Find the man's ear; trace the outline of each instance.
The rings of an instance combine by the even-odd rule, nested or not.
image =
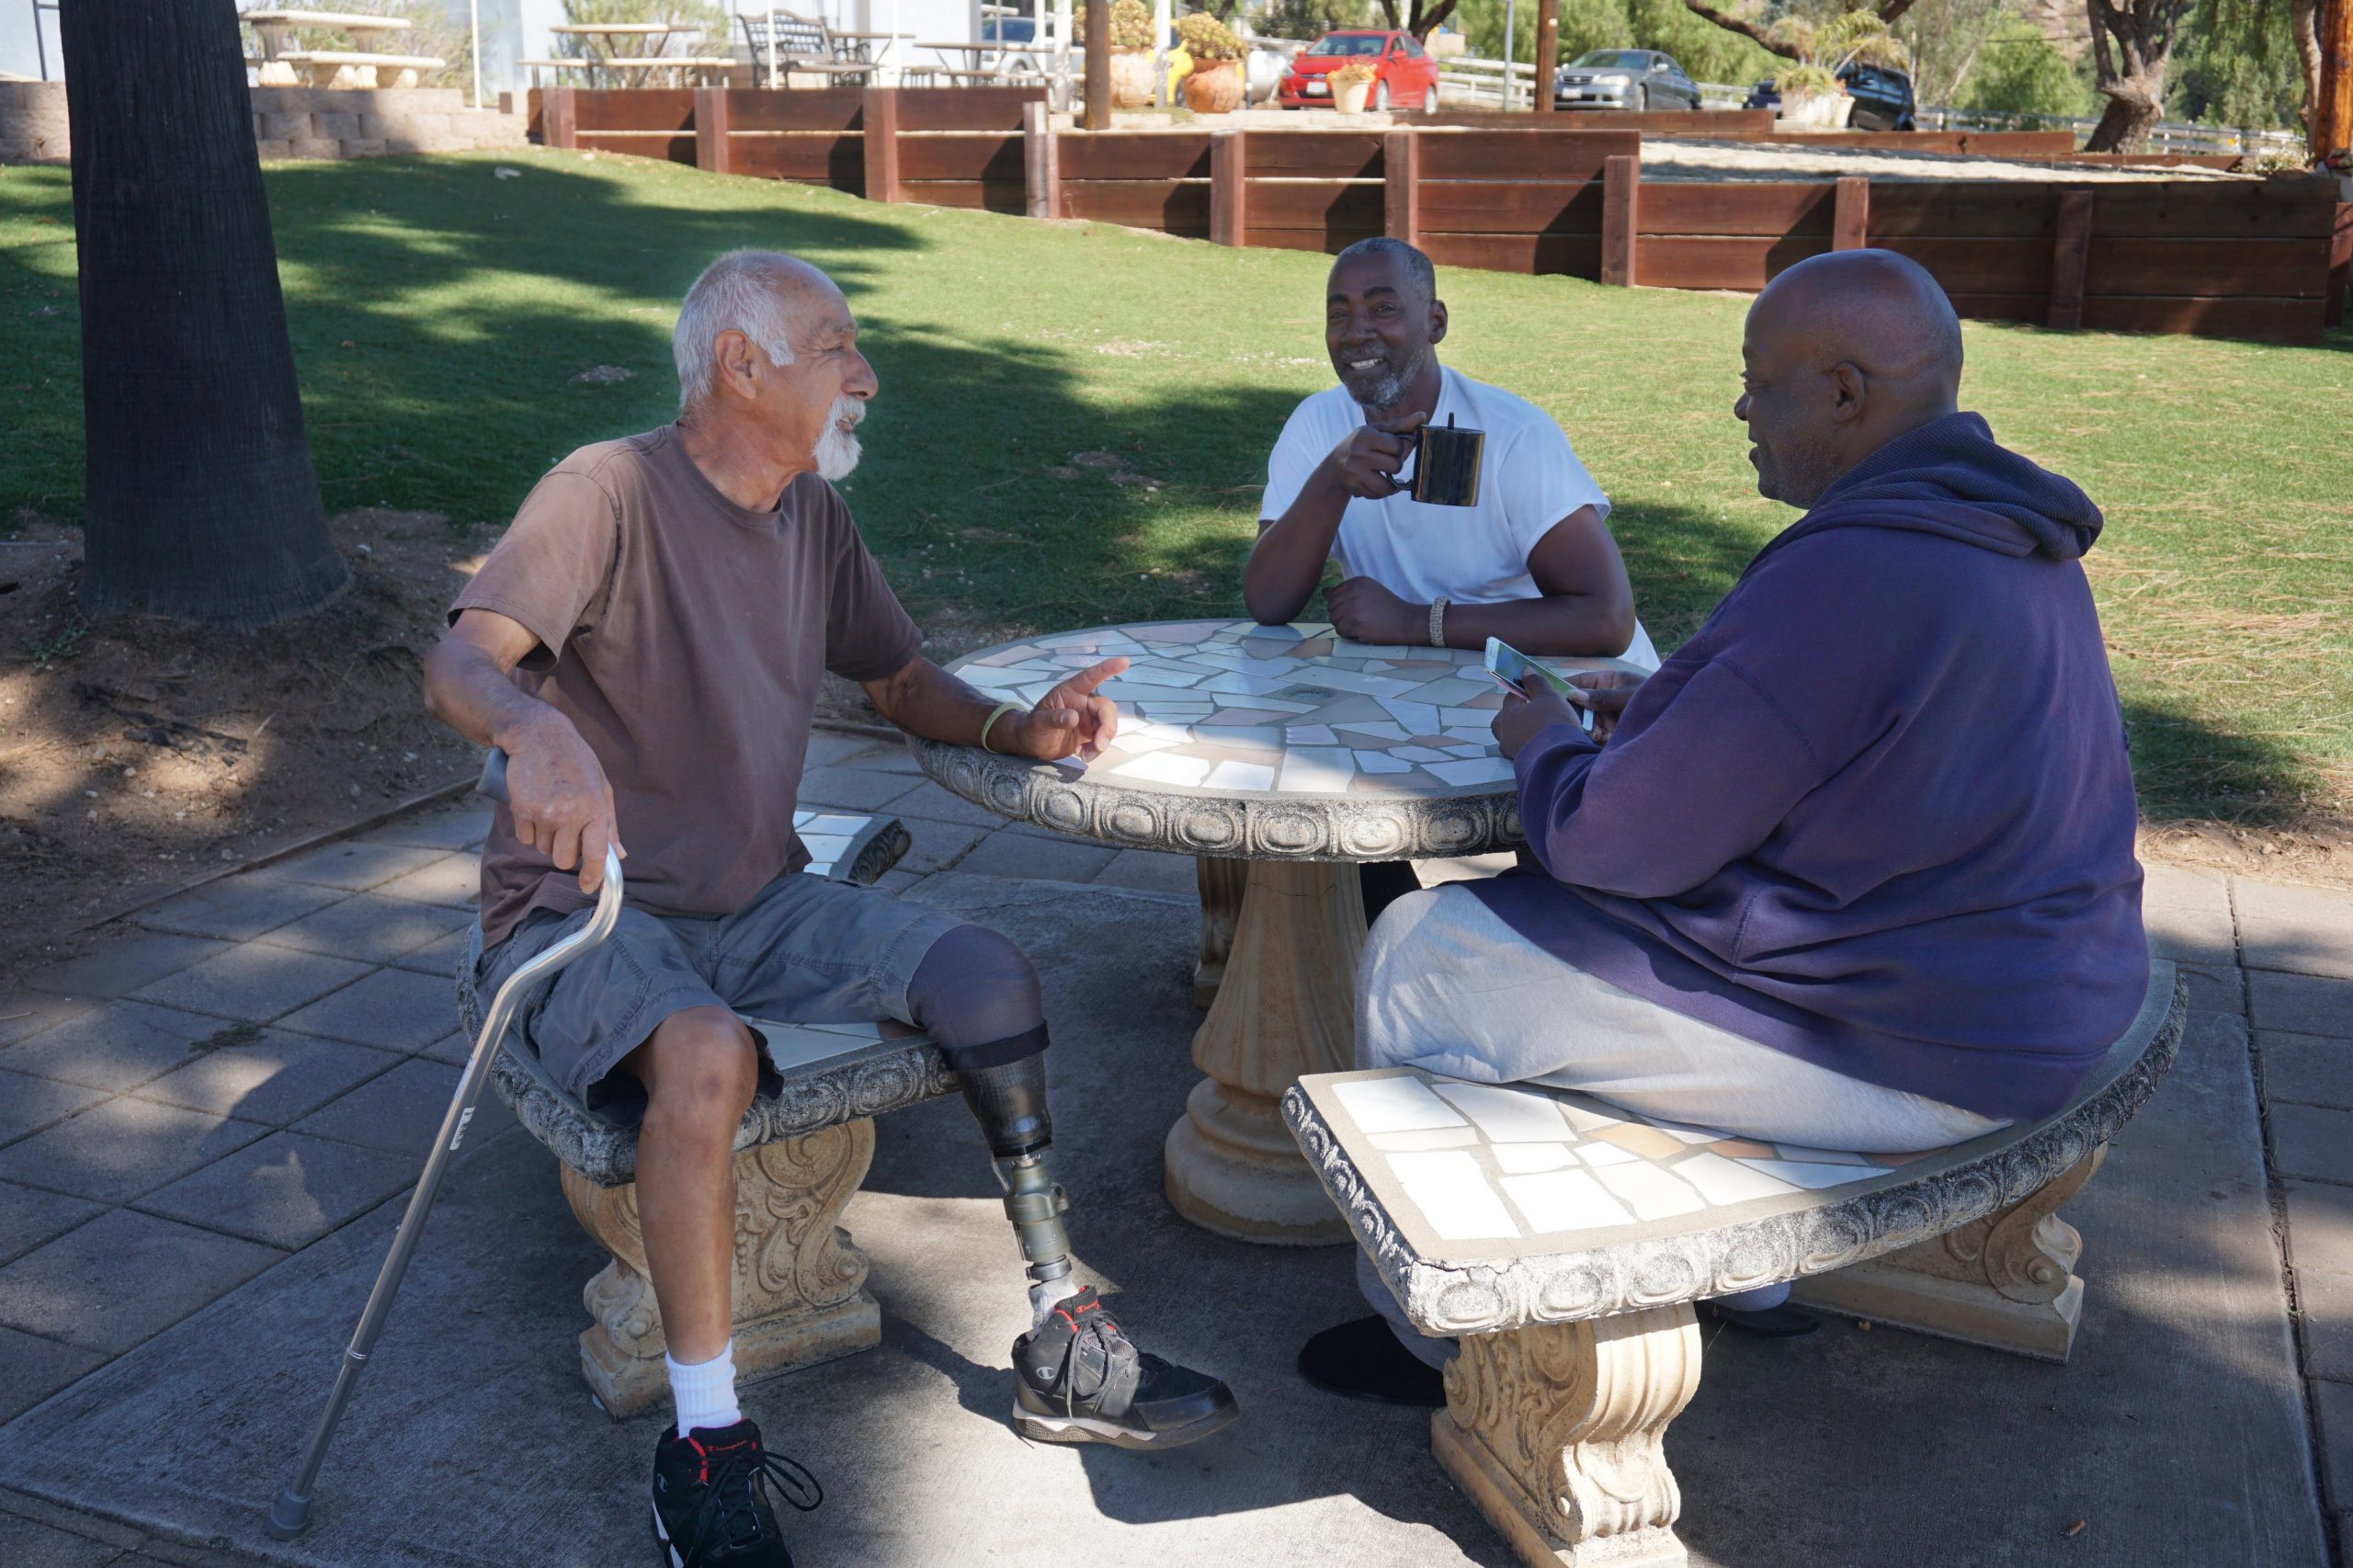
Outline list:
[[[713,341],[716,380],[732,392],[748,398],[757,395],[752,363],[754,349],[749,338],[740,331],[731,329],[720,333]]]
[[[1868,382],[1861,369],[1851,362],[1842,361],[1831,368],[1828,373],[1833,382],[1834,401],[1832,415],[1835,422],[1848,423],[1859,418],[1863,412],[1868,391]]]
[[[1443,301],[1432,300],[1430,306],[1430,328],[1427,340],[1433,345],[1443,341],[1447,332],[1449,320],[1447,308]]]

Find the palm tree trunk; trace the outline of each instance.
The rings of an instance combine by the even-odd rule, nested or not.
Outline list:
[[[84,598],[94,611],[138,610],[240,628],[263,626],[321,605],[344,586],[347,574],[329,539],[300,406],[233,0],[63,0],[59,23],[66,67],[79,274],[86,447]]]

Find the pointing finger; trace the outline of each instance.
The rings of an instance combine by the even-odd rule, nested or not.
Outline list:
[[[1122,655],[1103,660],[1069,677],[1060,684],[1056,695],[1075,698],[1091,695],[1101,684],[1125,671],[1131,663]]]

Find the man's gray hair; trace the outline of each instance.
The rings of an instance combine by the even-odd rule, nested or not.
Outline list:
[[[1435,267],[1427,255],[1409,243],[1391,237],[1376,236],[1354,242],[1336,256],[1333,264],[1336,268],[1352,259],[1386,258],[1393,260],[1404,267],[1425,301],[1436,300]]]
[[[715,339],[722,331],[740,331],[778,367],[793,363],[790,341],[792,314],[778,285],[781,276],[793,267],[793,258],[773,251],[741,249],[723,255],[708,267],[686,293],[674,331],[673,351],[680,385],[680,408],[688,411],[711,392],[717,376]]]

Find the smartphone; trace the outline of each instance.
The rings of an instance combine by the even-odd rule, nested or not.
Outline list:
[[[1576,703],[1572,695],[1574,689],[1565,678],[1533,661],[1498,639],[1490,637],[1485,643],[1484,667],[1493,678],[1512,694],[1527,697],[1531,695],[1531,687],[1539,686],[1552,689],[1577,711],[1581,727],[1590,733],[1593,721],[1592,710]]]

